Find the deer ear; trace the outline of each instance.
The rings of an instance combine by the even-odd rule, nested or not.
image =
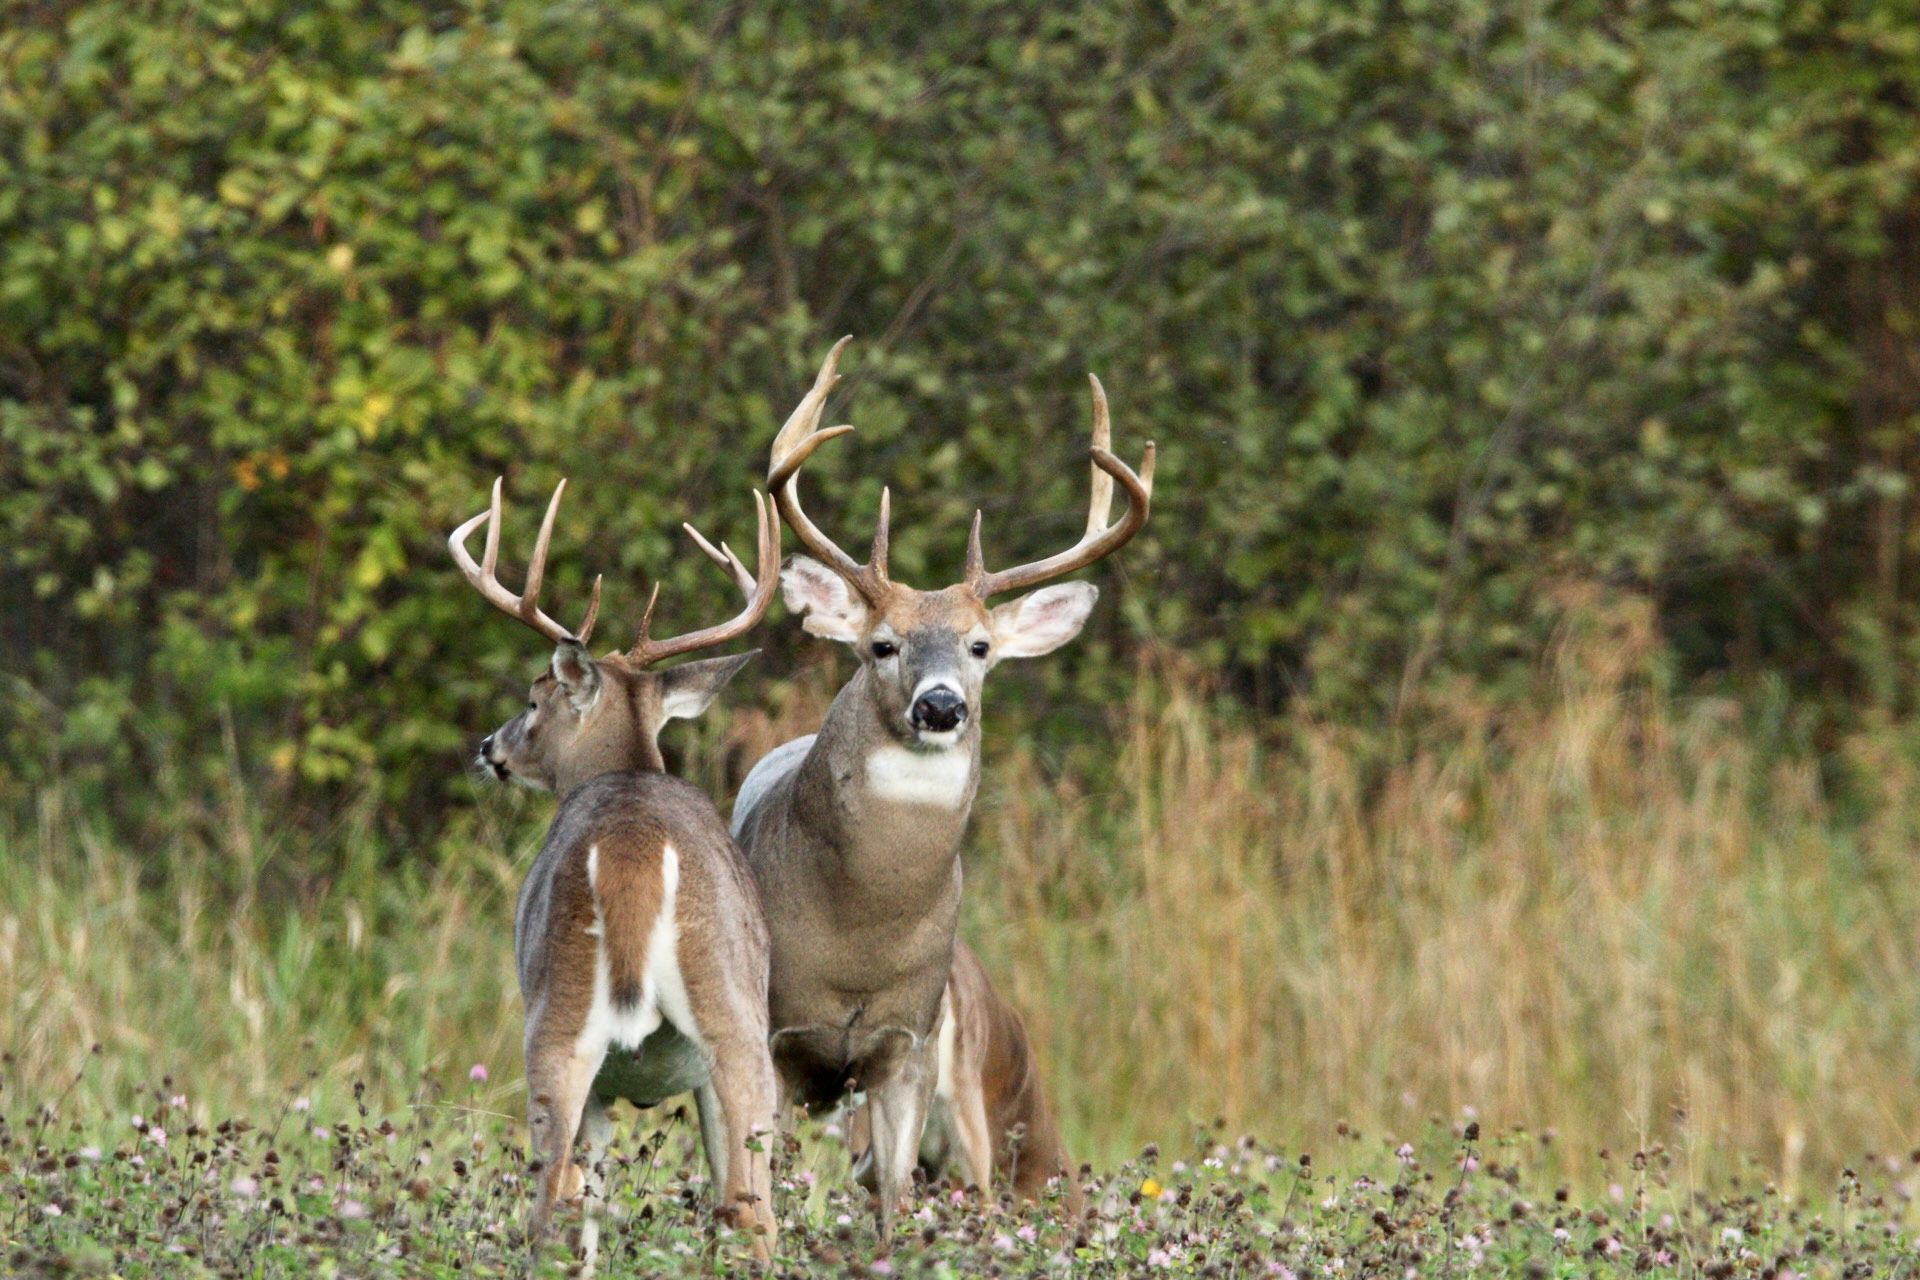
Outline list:
[[[705,711],[719,692],[760,650],[751,650],[745,653],[684,663],[659,674],[663,720],[694,718]]]
[[[812,634],[848,643],[856,642],[866,630],[869,616],[867,608],[841,576],[816,560],[796,554],[780,573],[783,596],[789,610],[803,614],[803,629]]]
[[[578,641],[569,639],[559,644],[554,652],[551,668],[554,679],[562,687],[575,713],[583,715],[592,707],[600,692],[602,679],[598,666],[584,645]]]
[[[1098,597],[1098,589],[1091,583],[1072,582],[1044,587],[993,609],[990,616],[990,626],[995,638],[995,650],[999,658],[1019,658],[1040,656],[1053,651],[1079,635]]]

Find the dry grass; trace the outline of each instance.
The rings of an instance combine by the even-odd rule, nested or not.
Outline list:
[[[1347,731],[1303,721],[1261,734],[1216,713],[1182,681],[1149,671],[1114,723],[1106,767],[1049,766],[1007,736],[995,740],[970,863],[968,931],[1042,1042],[1077,1150],[1102,1163],[1216,1117],[1279,1142],[1322,1145],[1342,1120],[1375,1135],[1415,1133],[1470,1106],[1491,1124],[1555,1129],[1570,1177],[1599,1177],[1592,1151],[1663,1144],[1702,1177],[1752,1159],[1787,1188],[1822,1188],[1841,1164],[1920,1142],[1920,973],[1910,861],[1920,807],[1913,766],[1872,739],[1851,746],[1852,773],[1870,789],[1859,821],[1830,813],[1815,759],[1763,756],[1725,706],[1660,698],[1640,678],[1653,642],[1631,611],[1569,634],[1534,711],[1495,717],[1467,703],[1390,768]],[[510,897],[547,812],[539,797],[482,799],[472,827],[431,858],[383,850],[350,819],[318,849],[291,844],[237,787],[187,814],[167,850],[117,848],[50,793],[31,826],[0,834],[0,1032],[17,1086],[35,1100],[60,1094],[94,1042],[102,1044],[68,1109],[125,1108],[165,1074],[185,1092],[259,1110],[300,1091],[339,1098],[359,1079],[385,1107],[419,1096],[422,1076],[461,1081],[473,1061],[494,1068],[480,1106],[517,1115],[518,1010],[509,960]],[[701,730],[689,753],[698,778],[819,714],[827,681],[809,680],[768,713]],[[1011,735],[1016,712],[998,709],[996,732]]]
[[[1595,1176],[1594,1152],[1667,1143],[1707,1175],[1752,1158],[1787,1186],[1819,1185],[1866,1152],[1906,1152],[1920,1135],[1912,1082],[1920,1072],[1920,897],[1912,886],[1914,770],[1864,742],[1869,820],[1843,827],[1828,810],[1813,758],[1763,759],[1726,705],[1680,705],[1645,692],[1638,675],[1653,649],[1643,615],[1628,610],[1569,633],[1548,677],[1554,695],[1531,713],[1495,719],[1463,706],[1433,747],[1382,771],[1352,734],[1306,723],[1283,752],[1213,716],[1177,682],[1148,675],[1115,731],[1124,745],[1111,792],[1091,792],[1072,772],[1046,785],[1038,762],[1017,752],[995,764],[1001,783],[978,817],[983,855],[970,882],[971,932],[1049,1050],[1070,1128],[1096,1156],[1116,1158],[1140,1138],[1220,1115],[1232,1127],[1314,1145],[1342,1123],[1403,1134],[1468,1108],[1496,1123],[1555,1130],[1573,1176]]]

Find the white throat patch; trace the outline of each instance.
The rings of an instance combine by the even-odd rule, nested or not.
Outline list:
[[[892,802],[955,809],[964,804],[972,765],[972,755],[969,751],[951,750],[924,752],[892,744],[877,748],[867,757],[867,783],[879,798]]]

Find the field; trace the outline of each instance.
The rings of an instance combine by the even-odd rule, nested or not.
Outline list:
[[[1903,1167],[1844,1179],[1828,1214],[1811,1212],[1759,1183],[1712,1199],[1675,1184],[1672,1153],[1659,1149],[1604,1158],[1612,1184],[1584,1203],[1540,1172],[1541,1138],[1522,1132],[1491,1136],[1470,1120],[1415,1145],[1345,1132],[1326,1162],[1203,1131],[1179,1154],[1150,1148],[1089,1181],[1094,1216],[1076,1231],[1042,1211],[983,1204],[955,1188],[928,1191],[893,1251],[877,1251],[862,1194],[849,1194],[831,1142],[799,1144],[777,1164],[778,1269],[785,1274],[926,1275],[1188,1274],[1253,1277],[1522,1275],[1531,1276],[1902,1276],[1914,1263],[1906,1232],[1912,1174]],[[110,1135],[91,1142],[40,1115],[7,1132],[0,1172],[8,1266],[15,1275],[444,1276],[521,1270],[515,1223],[527,1194],[524,1160],[489,1112],[470,1108],[471,1091],[455,1087],[384,1120],[362,1105],[325,1115],[304,1094],[257,1118],[195,1123],[200,1100],[168,1096],[164,1083]],[[741,1262],[739,1242],[711,1231],[691,1122],[680,1112],[614,1146],[606,1166],[613,1216],[601,1259],[603,1274],[727,1274]],[[542,1258],[539,1274],[565,1275],[568,1255],[558,1243]]]
[[[1247,1273],[1254,1258],[1305,1273],[1411,1267],[1438,1275],[1535,1259],[1552,1274],[1771,1265],[1841,1275],[1850,1260],[1900,1253],[1920,1136],[1915,893],[1905,869],[1920,818],[1916,778],[1875,735],[1847,743],[1846,803],[1809,757],[1759,747],[1753,728],[1721,704],[1678,702],[1648,690],[1633,614],[1569,633],[1536,712],[1496,717],[1464,704],[1443,749],[1415,747],[1386,769],[1341,733],[1303,721],[1284,743],[1257,737],[1171,671],[1149,669],[1109,721],[1105,752],[993,747],[971,855],[967,929],[1041,1042],[1073,1152],[1093,1166],[1101,1212],[1082,1245],[1033,1220],[938,1204],[929,1247],[896,1250],[891,1267],[1124,1268],[1130,1260]],[[525,1204],[517,1009],[507,944],[511,898],[550,802],[524,793],[478,792],[471,829],[419,854],[381,846],[369,810],[345,814],[322,847],[296,847],[237,782],[204,808],[179,812],[167,848],[119,848],[50,789],[32,826],[9,831],[0,854],[0,1040],[5,1044],[5,1240],[28,1270],[58,1258],[132,1275],[185,1248],[214,1270],[296,1274],[317,1254],[346,1272],[427,1273],[509,1256]],[[625,1130],[622,1248],[709,1257],[703,1212],[689,1205],[691,1125],[669,1120],[656,1141]],[[796,1264],[875,1256],[836,1144],[787,1165],[785,1258]],[[771,714],[740,713],[692,738],[687,767],[710,782],[817,713],[824,678]]]

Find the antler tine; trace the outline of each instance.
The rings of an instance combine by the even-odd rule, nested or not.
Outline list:
[[[532,555],[527,568],[522,607],[523,613],[537,610],[537,604],[544,580],[545,566],[558,509],[568,481],[564,477],[557,484],[541,523]]]
[[[772,458],[776,467],[800,441],[816,430],[828,396],[838,381],[837,364],[841,353],[851,340],[851,335],[846,335],[836,342],[823,362],[813,385],[778,433],[772,447]]]
[[[872,553],[864,566],[836,545],[811,521],[802,508],[797,489],[797,474],[801,466],[823,442],[853,430],[852,426],[836,426],[822,430],[817,427],[828,395],[838,379],[836,362],[851,338],[845,336],[834,345],[821,368],[812,387],[777,435],[772,450],[767,484],[780,513],[807,550],[831,567],[870,602],[877,602],[887,587],[888,511],[885,495]]]
[[[1083,536],[1094,536],[1108,528],[1113,492],[1113,479],[1096,464],[1090,463],[1091,491],[1087,524]],[[1089,373],[1093,404],[1092,448],[1111,451],[1111,425],[1108,403],[1102,384],[1096,375]]]
[[[490,504],[487,514],[487,531],[483,551],[482,571],[489,577],[493,576],[496,568],[502,523],[502,497],[504,477],[496,477],[491,489]]]
[[[555,644],[576,639],[583,644],[589,639],[598,614],[601,590],[601,578],[595,579],[585,619],[577,635],[543,613],[538,604],[553,527],[567,482],[563,479],[557,485],[544,518],[527,571],[527,583],[521,595],[512,594],[499,580],[496,574],[500,536],[503,480],[495,479],[488,509],[464,522],[449,537],[449,548],[463,575],[490,604],[516,618]],[[484,522],[487,529],[481,564],[475,564],[466,546],[467,538]]]
[[[876,583],[883,586],[889,582],[890,520],[890,488],[883,486],[875,532],[866,569]]]
[[[757,573],[749,577],[730,552],[716,552],[706,540],[687,526],[704,552],[724,565],[730,560],[736,581],[747,597],[742,611],[730,621],[662,641],[654,641],[649,634],[658,588],[657,583],[642,621],[639,638],[628,656],[639,665],[648,666],[668,658],[729,642],[751,629],[763,617],[771,603],[777,582],[780,555],[779,524],[771,499],[756,491],[754,495],[757,523]]]
[[[750,598],[756,588],[755,579],[744,567],[728,545],[724,542],[717,548],[702,535],[699,530],[689,523],[683,523],[682,528],[708,558],[712,560],[730,575],[745,597]],[[756,506],[759,499],[756,493]]]
[[[1155,442],[1148,441],[1138,474],[1111,452],[1111,422],[1105,392],[1097,377],[1089,375],[1093,400],[1093,421],[1090,453],[1092,477],[1088,516],[1083,536],[1072,548],[1042,560],[997,572],[987,571],[981,547],[981,515],[977,511],[970,534],[965,573],[967,585],[981,599],[1013,590],[1029,587],[1094,563],[1124,545],[1143,527],[1148,516],[1157,454]],[[1115,482],[1127,493],[1128,506],[1118,525],[1109,524]]]

